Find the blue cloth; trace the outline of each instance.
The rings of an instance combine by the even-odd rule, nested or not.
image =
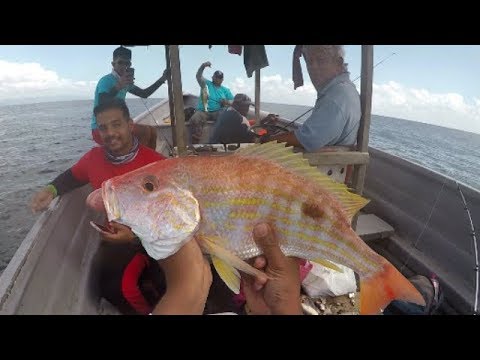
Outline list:
[[[102,77],[97,84],[95,92],[94,107],[96,107],[99,103],[99,95],[102,93],[108,93],[116,84],[118,80],[118,75],[113,72],[109,74]],[[120,99],[125,100],[127,92],[131,89],[132,85],[122,89],[117,93],[115,97]],[[95,114],[92,114],[91,125],[92,130],[96,129],[97,127],[96,119]]]
[[[317,94],[317,98],[314,109],[311,115],[300,128],[295,130],[295,135],[304,148],[309,152],[318,151],[322,146],[337,145],[354,145],[356,141],[361,115],[360,96],[353,83],[350,81],[348,72],[344,72],[333,79],[321,89]]]
[[[383,314],[386,315],[426,315],[425,307],[412,303],[404,301],[394,300],[384,310]]]
[[[208,88],[209,96],[207,107],[209,112],[217,111],[222,108],[220,100],[222,99],[233,100],[233,96],[230,90],[224,86],[216,87],[211,80],[205,80],[206,84]],[[201,93],[197,106],[197,110],[205,111],[204,110],[203,104],[201,100]]]

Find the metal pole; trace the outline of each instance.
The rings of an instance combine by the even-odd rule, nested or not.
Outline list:
[[[175,131],[178,156],[183,156],[187,154],[186,143],[186,135],[184,109],[180,64],[179,49],[178,45],[169,45],[169,53],[171,70],[172,86],[173,100],[174,106],[173,104],[176,126]]]
[[[255,71],[255,124],[259,125],[260,123],[260,69],[256,70]]]
[[[169,103],[170,115],[171,124],[172,138],[174,148],[176,146],[175,125],[174,103],[173,102],[172,84],[172,80],[171,73],[167,80],[168,92]],[[170,50],[168,45],[165,45],[166,66],[167,70],[171,70],[170,57]]]

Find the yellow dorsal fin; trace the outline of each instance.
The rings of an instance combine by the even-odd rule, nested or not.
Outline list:
[[[237,150],[235,155],[242,156],[248,156],[257,157],[272,161],[285,168],[316,183],[333,194],[341,204],[343,209],[351,221],[355,214],[370,201],[360,196],[349,191],[346,185],[336,182],[326,175],[318,171],[316,167],[310,165],[307,159],[304,159],[302,153],[294,153],[293,147],[286,147],[285,143],[271,142],[261,144],[256,144]]]
[[[336,271],[341,273],[345,272],[343,270],[333,263],[327,260],[323,259],[315,259],[311,261],[318,264],[319,264],[325,267]]]

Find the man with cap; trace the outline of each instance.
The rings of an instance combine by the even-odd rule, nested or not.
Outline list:
[[[142,89],[135,85],[133,71],[131,60],[132,56],[131,50],[122,46],[115,49],[113,53],[113,60],[111,64],[113,68],[111,73],[102,77],[97,84],[95,92],[94,107],[101,103],[114,98],[125,100],[127,92],[142,98],[147,98],[157,90],[168,79],[168,70],[164,71],[162,76],[154,83],[146,89]],[[141,144],[145,145],[153,149],[156,147],[156,131],[154,127],[143,125],[135,124],[134,133],[138,138]],[[99,132],[95,115],[93,113],[91,122],[92,136],[94,141],[101,145],[103,145]]]
[[[254,138],[255,136],[253,132],[249,131],[250,125],[246,117],[248,113],[250,105],[253,105],[250,98],[245,94],[240,93],[235,95],[232,105],[225,111],[224,111],[219,115],[211,136],[209,142],[214,143],[228,144],[229,143],[245,143],[254,142]]]
[[[203,132],[203,128],[207,121],[216,121],[219,115],[220,110],[225,106],[230,105],[233,98],[231,91],[226,87],[221,85],[225,76],[220,70],[215,71],[211,81],[204,78],[203,73],[205,67],[211,67],[211,62],[204,62],[199,68],[196,75],[197,82],[199,83],[201,90],[200,96],[196,110],[190,120],[191,143],[195,144],[200,142]],[[207,101],[206,104],[203,103],[202,98]]]

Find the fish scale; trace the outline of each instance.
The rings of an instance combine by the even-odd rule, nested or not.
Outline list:
[[[197,240],[205,253],[209,254],[220,276],[233,291],[238,293],[240,283],[238,270],[260,277],[264,275],[244,261],[262,253],[252,238],[252,229],[260,222],[271,223],[283,254],[309,260],[337,270],[336,263],[349,267],[359,275],[361,280],[361,313],[377,313],[394,298],[405,299],[422,305],[424,301],[416,289],[397,269],[363,242],[351,228],[351,219],[368,201],[360,196],[349,192],[345,185],[336,183],[313,167],[298,154],[281,144],[267,143],[242,149],[232,156],[212,157],[205,156],[176,158],[160,161],[107,181],[102,186],[103,201],[110,219],[128,225],[140,238],[144,247],[151,257],[158,259],[170,256],[193,237]]]

